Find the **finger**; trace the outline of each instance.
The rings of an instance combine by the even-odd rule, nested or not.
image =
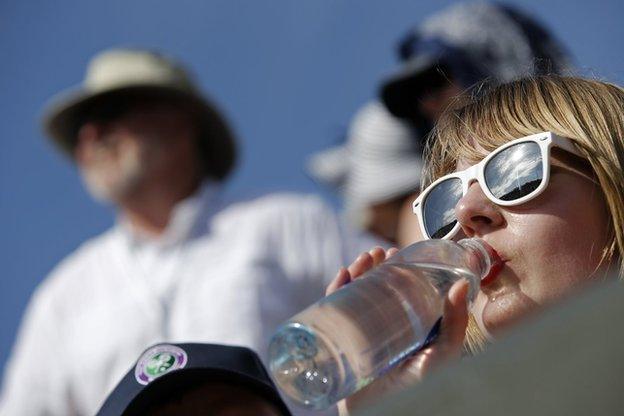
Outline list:
[[[441,333],[442,341],[446,343],[446,346],[454,350],[460,350],[465,337],[465,333],[469,318],[467,303],[467,297],[469,286],[467,279],[462,279],[454,284],[449,291],[445,300],[444,311],[444,317],[442,321]]]
[[[388,249],[386,253],[386,259],[390,258],[391,257],[400,251],[399,250],[399,249],[395,247],[392,247]]]
[[[326,289],[326,296],[334,292],[338,289],[351,281],[351,277],[348,270],[342,266],[338,272],[336,276],[328,286]]]
[[[375,267],[384,261],[386,257],[386,253],[384,249],[378,246],[368,251],[371,256],[373,260],[373,267]]]
[[[348,268],[351,279],[352,280],[358,277],[368,270],[373,267],[374,261],[372,257],[368,252],[363,252]]]
[[[445,301],[443,318],[439,337],[433,344],[421,350],[401,364],[398,375],[400,381],[409,381],[413,382],[421,379],[434,368],[460,354],[463,343],[468,322],[468,313],[466,299],[469,287],[467,280],[463,279],[452,285]]]

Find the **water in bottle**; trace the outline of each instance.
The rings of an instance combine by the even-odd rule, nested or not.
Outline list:
[[[465,239],[460,244],[443,240],[433,240],[417,243],[402,250],[386,262],[367,272],[360,278],[311,306],[282,325],[273,337],[269,350],[270,369],[277,383],[286,394],[300,404],[322,410],[363,387],[424,346],[434,337],[442,315],[445,296],[454,282],[463,278],[468,279],[470,286],[468,297],[472,301],[478,290],[480,278],[486,275],[495,256],[494,251],[478,239]]]

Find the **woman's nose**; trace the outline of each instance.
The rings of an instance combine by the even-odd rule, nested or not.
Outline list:
[[[467,237],[482,236],[503,225],[505,220],[502,214],[500,207],[489,200],[482,190],[480,185],[475,181],[470,185],[467,193],[460,199],[455,207],[456,217],[464,233]]]

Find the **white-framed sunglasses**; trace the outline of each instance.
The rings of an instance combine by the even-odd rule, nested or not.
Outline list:
[[[514,206],[522,204],[536,197],[545,190],[549,182],[551,165],[550,158],[551,148],[555,146],[583,158],[570,139],[559,136],[551,132],[543,132],[514,140],[494,150],[481,161],[465,170],[446,175],[435,181],[424,190],[413,203],[413,211],[418,217],[421,229],[426,239],[449,239],[457,233],[460,227],[455,214],[455,208],[460,199],[466,194],[471,183],[476,180],[488,199],[499,206]]]

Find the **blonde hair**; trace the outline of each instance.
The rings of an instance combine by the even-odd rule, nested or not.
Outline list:
[[[480,85],[456,100],[440,119],[430,138],[431,145],[426,152],[424,187],[439,177],[454,171],[459,158],[478,161],[486,156],[475,149],[476,145],[488,152],[513,139],[545,131],[551,131],[561,136],[570,138],[590,164],[596,180],[600,186],[610,215],[611,229],[610,241],[603,254],[603,260],[616,263],[620,278],[624,277],[624,160],[624,89],[612,84],[595,80],[549,75],[525,78],[495,86]],[[469,350],[482,349],[483,338],[474,330],[476,326],[472,320],[467,335],[467,346]]]

